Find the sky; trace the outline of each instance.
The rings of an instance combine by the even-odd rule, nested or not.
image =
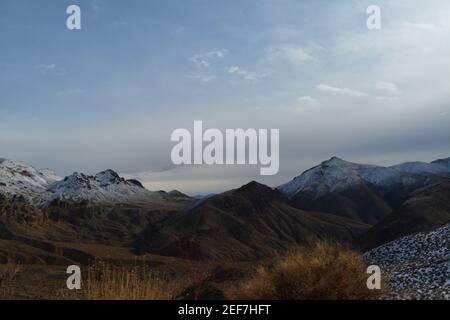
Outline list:
[[[119,1],[95,0],[72,1],[54,0],[0,0],[0,157],[23,161],[40,168],[50,168],[63,177],[76,171],[92,174],[110,167],[128,177],[138,178],[151,190],[180,190],[190,194],[218,192],[238,187],[252,180],[275,186],[285,183],[305,170],[333,156],[356,162],[389,165],[412,160],[429,161],[450,156],[450,2],[446,0],[344,1],[310,0],[141,0]],[[201,120],[207,128],[251,128],[280,129],[280,172],[274,176],[259,176],[259,166],[174,166],[170,158],[171,147],[170,134],[177,128],[193,129],[194,120]],[[81,7],[82,30],[66,29],[66,8],[73,3]],[[366,8],[373,3],[381,8],[381,30],[368,30]]]

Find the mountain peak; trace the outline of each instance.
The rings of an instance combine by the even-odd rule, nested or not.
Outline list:
[[[125,180],[118,175],[118,173],[110,169],[101,172],[95,175],[95,179],[99,182],[101,186],[105,186],[113,184],[119,184],[125,181]]]
[[[387,186],[395,182],[400,184],[407,183],[412,183],[412,181],[406,181],[400,172],[388,168],[371,165],[360,164],[349,162],[335,156],[315,167],[306,171],[292,181],[277,188],[279,190],[290,197],[294,196],[302,191],[306,191],[312,196],[317,198],[329,193],[367,183],[380,187]]]
[[[118,173],[110,169],[98,173],[94,176],[89,176],[82,173],[75,173],[67,177],[62,181],[52,184],[49,189],[51,193],[52,199],[57,199],[68,200],[77,202],[86,200],[97,203],[123,203],[127,202],[140,203],[149,203],[163,199],[156,193],[146,190],[138,180],[126,180],[118,175]]]
[[[125,183],[125,179],[120,177],[115,171],[109,169],[98,173],[94,176],[90,176],[82,173],[76,172],[69,176],[65,177],[65,178],[62,184],[71,189],[76,188],[86,188],[90,190],[93,185],[97,184],[101,187],[106,187],[112,185],[117,185],[123,183]]]
[[[82,173],[76,172],[75,171],[72,175],[66,176],[62,182],[59,182],[62,184],[72,189],[75,188],[81,188],[85,187],[89,189],[91,188],[90,177]]]
[[[119,176],[117,172],[111,169],[107,169],[105,170],[100,172],[96,175],[106,174],[104,175],[108,174],[107,175],[117,176],[117,177]]]
[[[450,165],[450,156],[449,158],[439,159],[435,161],[431,162],[431,164],[435,164],[443,166],[445,166],[449,167]]]
[[[265,190],[266,192],[267,190],[274,191],[269,187],[267,186],[262,184],[255,181],[251,181],[251,182],[239,188],[238,190],[243,191],[253,190],[256,191],[261,191]]]
[[[183,193],[178,190],[173,190],[169,192],[168,191],[168,195],[174,197],[185,198],[189,198],[189,196]]]
[[[236,190],[236,194],[238,194],[243,195],[249,199],[252,199],[256,201],[265,202],[272,200],[275,197],[276,193],[273,189],[267,186],[262,184],[255,181],[253,181]]]
[[[350,162],[344,160],[336,156],[334,156],[330,158],[330,159],[323,162],[322,161],[322,165],[328,165],[339,166],[349,164]]]

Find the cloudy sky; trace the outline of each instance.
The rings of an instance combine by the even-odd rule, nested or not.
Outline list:
[[[417,0],[375,1],[281,0],[142,0],[122,1],[2,0],[0,7],[0,157],[21,160],[38,167],[50,167],[62,176],[77,171],[92,173],[108,168],[141,179],[149,189],[176,189],[193,194],[222,191],[255,180],[274,186],[286,182],[306,169],[334,155],[353,161],[386,165],[411,160],[429,161],[450,155],[450,2],[446,0],[423,1]],[[193,120],[202,120],[207,128],[280,128],[281,152],[279,175],[261,178],[258,166],[174,167],[170,159],[172,130],[179,128],[193,128]],[[69,31],[66,27],[66,7],[77,3],[82,9],[82,31]],[[373,3],[382,9],[382,30],[371,31],[366,28],[366,8]]]

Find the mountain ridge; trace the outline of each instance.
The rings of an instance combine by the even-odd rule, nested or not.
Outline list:
[[[56,200],[79,202],[86,201],[98,204],[112,204],[123,203],[148,204],[164,202],[176,196],[180,197],[180,194],[170,193],[163,194],[147,190],[140,182],[134,179],[127,180],[111,169],[104,170],[94,175],[88,175],[76,172],[63,178],[59,177],[52,171],[48,169],[37,169],[29,165],[19,161],[0,158],[0,192],[7,196],[18,200],[27,202],[38,207],[45,206]],[[183,198],[188,198],[185,194]]]
[[[350,242],[369,228],[369,226],[352,220],[330,214],[318,212],[306,212],[290,206],[283,201],[283,195],[276,190],[253,181],[239,188],[222,193],[198,202],[182,211],[171,215],[157,223],[148,226],[133,245],[137,253],[148,253],[167,256],[174,256],[194,260],[253,260],[273,255],[278,251],[286,250],[295,245],[306,244],[317,239],[328,239]]]
[[[301,210],[331,213],[373,225],[380,221],[403,203],[411,192],[450,177],[450,158],[439,159],[429,163],[421,162],[409,162],[389,167],[353,163],[337,157],[332,157],[298,176],[289,182],[275,188],[285,197],[290,205]],[[138,180],[126,180],[110,168],[93,175],[88,175],[76,172],[62,179],[48,169],[40,170],[21,162],[1,158],[0,163],[0,193],[37,206],[44,206],[56,200],[79,202],[86,201],[92,203],[116,204],[123,203],[149,205],[177,200],[195,200],[178,191],[164,192],[148,191]]]
[[[389,167],[385,167],[376,165],[360,164],[347,161],[335,156],[325,161],[320,164],[307,170],[289,182],[281,185],[277,187],[281,192],[289,196],[293,196],[297,193],[309,187],[318,180],[324,180],[328,193],[340,188],[347,187],[342,183],[345,182],[349,185],[357,183],[361,179],[380,187],[393,182],[400,182],[405,184],[412,183],[416,173],[428,173],[427,171],[409,172],[408,167],[409,164],[416,164],[420,162],[408,162]],[[450,173],[450,168],[436,163],[436,161],[448,161],[448,159],[443,159],[428,163],[423,162],[424,166],[437,167],[441,169],[438,173]],[[314,196],[318,197],[321,196],[325,190],[319,189]]]

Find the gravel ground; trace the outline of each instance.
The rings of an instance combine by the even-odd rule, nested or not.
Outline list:
[[[427,233],[422,233],[405,237],[372,250],[366,253],[364,257],[367,262],[372,265],[377,265],[382,269],[383,276],[387,278],[387,287],[389,292],[386,297],[388,299],[413,299],[426,300],[431,299],[450,300],[450,224],[435,231]]]

